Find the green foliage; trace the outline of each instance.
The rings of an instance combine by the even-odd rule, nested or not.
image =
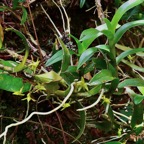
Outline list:
[[[144,110],[143,106],[144,96],[144,77],[140,74],[144,72],[144,68],[139,65],[137,65],[135,57],[140,57],[142,59],[144,48],[129,48],[122,46],[121,49],[118,44],[124,34],[132,28],[144,25],[144,20],[139,20],[128,22],[122,25],[118,25],[123,16],[131,9],[142,4],[144,0],[130,0],[122,4],[116,11],[111,21],[105,17],[104,21],[105,23],[100,25],[95,28],[89,28],[82,31],[79,39],[72,35],[68,35],[76,42],[77,46],[75,50],[69,48],[68,44],[63,37],[56,36],[58,44],[54,44],[54,54],[48,59],[41,59],[37,49],[35,53],[30,52],[30,47],[33,48],[33,45],[39,47],[39,42],[36,43],[33,38],[28,37],[31,35],[28,31],[27,25],[30,23],[27,11],[25,7],[19,5],[19,0],[13,0],[13,9],[5,6],[1,7],[0,8],[3,12],[7,10],[13,12],[17,9],[21,9],[22,16],[18,15],[20,27],[19,29],[11,28],[7,28],[4,30],[16,34],[24,46],[22,49],[26,52],[21,51],[10,60],[4,60],[0,59],[0,87],[1,91],[11,92],[16,95],[26,96],[27,103],[29,104],[31,100],[37,101],[36,107],[38,105],[39,101],[44,95],[45,101],[49,100],[52,107],[52,113],[60,109],[66,112],[70,107],[79,112],[73,112],[78,115],[77,122],[73,122],[76,127],[79,131],[72,142],[78,142],[83,136],[89,125],[98,131],[115,135],[116,135],[114,140],[110,135],[109,140],[105,139],[105,143],[110,144],[120,144],[126,141],[132,133],[139,135],[143,129],[143,114]],[[0,49],[3,45],[3,34],[0,33]],[[96,44],[100,37],[106,39],[106,42]],[[83,7],[86,1],[84,0],[80,0],[80,7]],[[115,1],[116,6],[120,5],[121,1]],[[120,66],[123,65],[131,71],[125,70]],[[32,114],[29,116],[26,115],[26,119],[31,118]],[[44,52],[40,47],[39,52]],[[44,115],[46,114],[41,112],[40,115]],[[4,50],[8,50],[6,46]],[[128,100],[124,100],[126,96]],[[121,131],[125,128],[125,132]],[[119,48],[122,52],[116,49]],[[36,94],[35,98],[32,97]],[[2,26],[0,30],[3,30]],[[46,53],[42,53],[43,56]],[[48,66],[53,66],[52,68]]]
[[[86,1],[87,0],[80,0],[80,7],[81,9],[84,5]]]
[[[30,88],[31,84],[29,83],[24,83],[22,79],[23,78],[19,78],[6,74],[0,74],[0,89],[5,90],[11,92],[18,92],[18,91],[22,93],[27,92],[31,89]]]

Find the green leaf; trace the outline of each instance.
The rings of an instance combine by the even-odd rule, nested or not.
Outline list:
[[[13,10],[14,8],[15,10],[18,5],[19,0],[14,0],[12,2],[13,6]]]
[[[78,55],[81,55],[85,50],[85,48],[77,38],[70,34],[70,35],[75,41],[77,45],[78,49]]]
[[[130,9],[144,2],[144,0],[130,0],[126,2],[117,9],[115,14],[113,18],[112,19],[111,24],[113,28],[113,30],[114,32],[119,21],[126,12]]]
[[[127,50],[119,55],[117,56],[116,61],[118,65],[121,60],[129,55],[130,55],[140,52],[144,51],[144,48],[137,48],[135,49]]]
[[[106,18],[104,18],[104,22],[106,23],[108,30],[112,31],[112,26],[110,21]]]
[[[23,34],[19,31],[15,29],[11,28],[7,28],[6,31],[11,31],[17,34],[22,40],[25,46],[25,54],[23,59],[22,62],[15,67],[14,68],[14,72],[18,72],[24,69],[25,68],[25,64],[29,54],[29,47],[25,36],[23,35],[25,34]]]
[[[27,18],[27,10],[22,6],[23,15],[22,16],[21,23],[20,24],[22,25],[26,22]]]
[[[86,49],[85,50],[89,47],[96,38],[102,35],[103,34],[96,29],[94,28],[90,28],[88,29],[87,29],[82,32],[80,37],[80,41],[82,41],[82,47]]]
[[[105,69],[101,70],[100,72],[93,76],[94,77],[90,80],[89,84],[92,85],[96,85],[108,82],[108,81],[112,81],[114,78],[109,70]]]
[[[77,135],[75,139],[72,143],[76,142],[82,135],[84,133],[86,122],[86,112],[85,111],[81,111],[79,112],[80,116],[79,126],[80,130],[78,135]],[[77,101],[78,105],[78,108],[83,108],[82,104],[81,103]]]
[[[47,67],[57,62],[62,60],[63,56],[63,52],[64,51],[60,50],[56,52],[52,57],[48,59],[45,65]]]
[[[100,90],[102,86],[103,85],[96,85],[95,87],[91,89],[88,93],[92,96],[97,94],[97,92],[98,94]]]
[[[136,125],[137,125],[141,124],[143,121],[143,117],[144,107],[142,103],[141,103],[137,105],[134,105],[134,109],[131,121],[131,125],[133,129]]]
[[[17,62],[13,61],[11,61],[7,60],[9,61],[1,60],[0,59],[0,63],[4,65],[5,66],[9,67],[13,67],[13,65],[17,65]]]
[[[102,32],[109,40],[113,40],[114,38],[114,34],[109,30],[103,30]]]
[[[138,21],[133,21],[125,24],[118,29],[114,36],[114,41],[113,39],[115,45],[120,39],[126,31],[133,27],[141,25],[144,25],[144,20],[136,20]]]
[[[140,86],[138,87],[137,87],[139,91],[140,91],[143,96],[144,94],[144,86]]]
[[[56,82],[62,80],[62,77],[53,71],[50,71],[50,72],[42,74],[36,75],[34,77],[38,82],[45,83]]]
[[[131,79],[127,79],[123,81],[120,83],[119,82],[118,88],[122,88],[128,86],[143,86],[144,84],[144,80],[143,80],[139,78],[133,78]]]
[[[130,96],[134,103],[135,104],[137,105],[138,104],[142,102],[144,98],[144,96],[136,93],[131,89],[127,87],[126,90],[126,91]]]
[[[23,80],[20,78],[12,76],[8,74],[0,74],[0,89],[5,90],[11,92],[22,91],[22,93],[26,92],[30,90],[31,84],[29,83],[23,83]]]
[[[134,69],[140,72],[144,72],[144,68],[142,67],[140,67],[128,61],[123,59],[122,62],[124,63],[133,69]]]
[[[98,122],[100,121],[96,122],[96,127],[95,125],[96,128],[106,132],[106,133],[112,130],[113,125],[112,124],[109,120],[105,119],[105,120]]]
[[[63,56],[61,68],[61,72],[63,72],[67,70],[67,69],[70,65],[70,53],[68,49],[61,39],[58,37],[57,38],[63,50]]]
[[[81,9],[84,5],[86,0],[80,0],[80,7]]]
[[[96,51],[97,53],[97,49],[95,48],[90,48],[88,49],[81,54],[83,55],[81,55],[79,60],[78,63],[77,70],[86,62],[93,56]]]
[[[143,126],[139,126],[134,129],[136,130],[134,130],[137,136],[143,131],[144,127]]]
[[[0,49],[1,49],[3,44],[1,43],[3,43],[4,35],[3,28],[1,24],[0,25]]]
[[[4,11],[8,9],[8,7],[6,6],[0,6],[0,11]]]
[[[122,144],[122,143],[117,141],[113,141],[111,142],[107,142],[104,144]]]
[[[103,45],[99,45],[95,46],[96,48],[107,51],[108,52],[110,52],[110,50],[109,46],[104,44],[105,45],[101,44]]]
[[[73,82],[74,82],[75,79],[79,79],[79,75],[74,73],[69,72],[65,72],[60,74],[61,76],[67,83],[69,85]]]
[[[114,124],[115,118],[114,119],[114,114],[112,110],[111,106],[109,106],[108,113],[109,118],[112,123]]]
[[[134,102],[136,105],[139,104],[144,100],[144,96],[139,94],[135,94],[134,97]]]

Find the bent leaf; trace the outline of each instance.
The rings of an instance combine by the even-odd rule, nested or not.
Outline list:
[[[144,48],[137,48],[135,49],[127,50],[119,55],[118,55],[116,59],[116,62],[118,65],[121,60],[129,55],[135,54],[135,53],[144,51]]]
[[[70,53],[68,49],[61,39],[57,36],[57,38],[63,50],[63,56],[61,68],[61,72],[65,72],[70,65]]]
[[[22,40],[25,46],[25,54],[23,59],[22,62],[15,67],[14,68],[14,72],[18,72],[24,69],[25,68],[25,64],[29,54],[29,47],[25,36],[23,35],[25,34],[23,34],[19,31],[15,29],[11,28],[7,28],[6,31],[11,31],[17,34]]]
[[[144,0],[130,0],[126,2],[117,9],[115,14],[113,18],[112,19],[111,24],[113,28],[113,30],[114,32],[119,21],[126,12],[130,9],[144,2],[142,1]]]
[[[125,24],[118,29],[114,36],[114,44],[116,44],[120,39],[126,31],[133,27],[141,25],[144,25],[144,20],[138,20],[136,21],[130,22]]]

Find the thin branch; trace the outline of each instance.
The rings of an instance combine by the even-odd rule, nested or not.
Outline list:
[[[67,13],[62,3],[62,0],[60,0],[60,4],[64,12],[67,22],[67,30],[64,32],[68,32],[69,35],[70,33],[70,21]]]
[[[60,12],[62,20],[63,26],[64,31],[66,31],[65,21],[63,15],[62,11],[57,3],[53,0],[52,0],[55,5],[56,5]]]
[[[57,28],[53,21],[52,20],[49,15],[41,4],[40,5],[43,11],[46,15],[52,24],[58,34],[60,38],[62,38],[62,34],[60,32]]]

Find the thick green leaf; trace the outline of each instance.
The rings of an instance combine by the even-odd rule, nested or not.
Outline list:
[[[45,65],[47,67],[57,62],[62,60],[63,56],[63,52],[64,51],[60,50],[56,52],[52,57],[48,59]]]
[[[86,0],[80,0],[80,7],[81,9],[84,5]]]
[[[130,22],[125,24],[118,29],[114,36],[114,41],[113,39],[115,45],[120,39],[126,31],[133,27],[141,25],[144,25],[144,20],[138,20],[136,21]]]
[[[140,52],[144,51],[144,48],[137,48],[135,49],[127,50],[119,55],[117,56],[116,61],[118,65],[121,60],[129,55],[130,55]]]
[[[131,125],[133,129],[136,125],[137,125],[141,124],[143,121],[143,117],[144,107],[142,103],[141,103],[137,105],[134,105],[134,109],[131,121]]]
[[[22,6],[23,15],[22,16],[21,23],[20,24],[22,25],[26,22],[27,18],[27,10]]]
[[[0,74],[0,89],[5,90],[10,92],[14,92],[21,91],[21,93],[22,93],[26,92],[30,90],[31,84],[29,83],[23,83],[23,80],[20,78],[12,76],[8,74]]]
[[[80,57],[77,68],[78,69],[86,62],[95,54],[96,51],[97,53],[97,49],[95,48],[90,48],[88,49],[82,53],[82,55]]]
[[[130,9],[142,3],[143,1],[144,3],[144,0],[130,0],[126,2],[117,9],[115,14],[113,18],[112,19],[111,24],[113,28],[113,30],[114,32],[119,21],[126,12]]]
[[[25,34],[23,34],[19,31],[15,29],[11,28],[7,28],[6,31],[11,31],[17,34],[22,40],[25,46],[25,54],[23,59],[22,62],[15,67],[14,68],[14,72],[18,72],[24,69],[25,68],[25,64],[29,54],[29,47],[25,36],[23,35]]]
[[[58,74],[53,71],[50,71],[50,72],[42,74],[36,75],[34,77],[36,80],[42,83],[46,83],[55,82],[62,80],[62,77]]]
[[[61,68],[61,72],[63,72],[67,70],[67,69],[70,65],[70,53],[68,49],[61,39],[58,37],[57,38],[62,48],[63,52],[63,56]]]
[[[79,133],[76,137],[74,141],[72,143],[76,142],[82,135],[84,133],[86,122],[86,112],[85,111],[81,111],[79,112],[80,116],[79,126],[80,130]],[[78,103],[78,108],[83,108],[82,104],[79,102]]]
[[[112,74],[109,70],[105,69],[101,70],[100,72],[93,76],[94,77],[90,80],[89,84],[92,85],[96,85],[108,82],[108,81],[112,81],[114,78],[112,75]]]
[[[119,82],[118,88],[122,88],[128,86],[144,86],[144,80],[143,80],[139,78],[134,78],[130,79],[127,79],[123,81],[120,83]]]

